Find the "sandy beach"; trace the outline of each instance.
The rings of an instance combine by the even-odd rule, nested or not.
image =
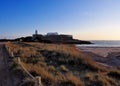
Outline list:
[[[98,62],[104,63],[111,66],[116,67],[120,67],[120,47],[91,47],[82,46],[78,47],[80,51],[81,52],[82,52],[90,56],[95,60]]]
[[[80,48],[79,46],[80,51],[85,52],[90,52],[98,55],[104,57],[108,57],[109,54],[114,53],[120,53],[120,47],[85,47],[81,46]]]

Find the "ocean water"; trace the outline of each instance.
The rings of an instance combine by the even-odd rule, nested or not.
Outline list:
[[[120,40],[118,41],[107,41],[103,40],[105,41],[99,40],[101,41],[91,40],[92,43],[95,43],[93,44],[87,44],[89,45],[85,44],[78,45],[76,46],[81,46],[94,47],[120,47]]]

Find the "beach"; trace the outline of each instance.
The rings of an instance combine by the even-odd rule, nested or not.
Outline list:
[[[98,55],[103,57],[107,57],[108,55],[112,53],[116,53],[120,52],[120,47],[88,47],[83,46],[79,47],[80,51],[85,52],[90,52]]]
[[[88,55],[93,59],[98,62],[106,64],[113,67],[120,67],[120,47],[92,47],[88,46],[90,47],[86,46],[80,46],[78,47],[80,51],[81,52],[82,52]]]

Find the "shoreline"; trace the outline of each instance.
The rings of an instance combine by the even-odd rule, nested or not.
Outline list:
[[[120,50],[120,47],[94,47],[90,46],[92,47],[82,46],[75,46],[82,52],[90,52],[98,55],[103,57],[107,57],[110,53],[117,53],[118,52],[119,54]]]

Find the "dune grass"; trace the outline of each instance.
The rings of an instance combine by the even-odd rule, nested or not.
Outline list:
[[[10,49],[14,54],[15,56],[19,56],[21,59],[24,66],[32,75],[37,76],[41,76],[42,79],[42,83],[46,86],[86,86],[115,86],[119,85],[119,79],[120,71],[117,69],[114,70],[114,71],[110,69],[109,70],[105,68],[100,66],[88,56],[80,52],[74,45],[56,44],[34,43],[36,42],[32,43],[14,42],[13,43],[9,42],[10,43],[6,43],[6,46],[10,48]],[[117,76],[119,77],[116,77]]]

